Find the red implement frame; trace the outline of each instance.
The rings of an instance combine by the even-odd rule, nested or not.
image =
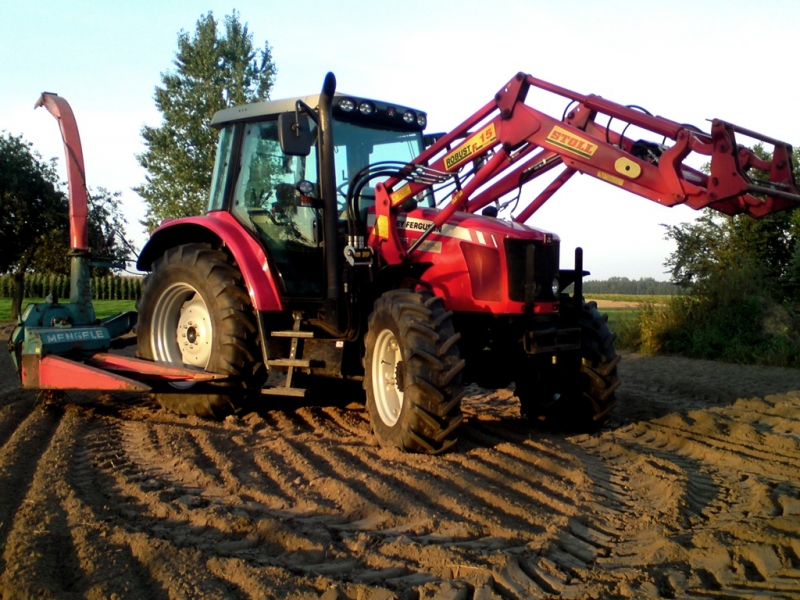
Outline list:
[[[413,169],[376,186],[376,224],[369,243],[388,264],[404,261],[409,251],[401,241],[394,216],[405,199],[432,187],[431,177],[458,177],[457,190],[452,194],[450,203],[437,213],[430,228],[431,232],[448,221],[456,210],[474,212],[560,165],[563,171],[513,218],[522,224],[577,172],[587,174],[666,206],[685,204],[694,209],[708,207],[730,215],[745,213],[757,218],[799,205],[800,195],[792,173],[791,145],[718,119],[712,121],[710,133],[592,95],[583,95],[524,74],[519,73],[495,95],[495,99],[420,154],[411,164],[427,173],[426,181],[414,180]],[[576,104],[560,121],[523,103],[531,85],[563,97]],[[737,133],[772,145],[772,160],[762,160],[750,149],[736,144]],[[657,134],[665,143],[643,143],[624,136],[629,124]],[[686,158],[693,153],[710,158],[709,175],[683,164]],[[751,167],[768,173],[768,181],[755,181],[746,174]],[[610,119],[606,127],[595,122],[600,114]],[[623,125],[622,134],[609,128],[612,121]]]
[[[41,356],[30,354],[22,356],[21,382],[24,389],[51,390],[88,390],[111,391],[142,392],[150,391],[151,387],[126,377],[110,373],[101,369],[55,355]]]
[[[21,385],[26,389],[118,391],[137,392],[146,392],[151,390],[150,386],[141,381],[169,381],[198,382],[225,379],[225,375],[179,366],[175,366],[118,355],[103,353],[97,353],[83,363],[54,355],[42,356],[31,354],[22,356]]]

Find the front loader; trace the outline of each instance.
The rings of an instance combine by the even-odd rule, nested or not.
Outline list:
[[[790,145],[716,119],[707,132],[594,96],[585,96],[519,73],[481,109],[446,135],[425,136],[426,114],[408,107],[335,92],[335,78],[329,73],[320,95],[234,107],[217,113],[211,123],[221,132],[207,214],[166,222],[154,232],[139,257],[138,268],[148,272],[138,306],[137,353],[151,391],[165,408],[184,414],[220,415],[249,400],[279,405],[278,397],[330,393],[332,382],[360,381],[377,442],[410,451],[438,454],[454,445],[461,420],[460,403],[467,381],[493,388],[515,382],[522,413],[530,422],[553,422],[572,429],[601,425],[614,406],[619,356],[604,316],[582,298],[583,255],[577,248],[572,268],[561,268],[559,237],[524,223],[576,173],[584,173],[667,206],[681,204],[758,217],[795,206],[800,194],[793,179]],[[570,101],[561,119],[552,118],[524,102],[531,87]],[[526,183],[561,169],[533,200],[500,218]],[[772,158],[765,161],[737,142],[737,133],[772,145]],[[98,354],[70,351],[65,352],[80,369],[92,364]],[[711,161],[709,174],[686,165],[693,154]],[[625,137],[631,126],[657,135],[656,141]],[[55,349],[30,359],[41,371]],[[170,378],[152,374],[156,367],[175,370]],[[762,181],[749,176],[753,169],[768,173]]]

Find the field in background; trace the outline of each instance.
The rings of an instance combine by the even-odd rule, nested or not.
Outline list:
[[[617,334],[616,343],[617,349],[638,350],[641,340],[639,318],[641,308],[644,303],[653,308],[665,307],[673,296],[667,295],[598,294],[585,294],[586,299],[597,302],[599,311],[609,316],[608,324],[611,330]]]
[[[638,308],[632,307],[630,308],[622,308],[600,309],[601,314],[602,313],[608,314],[609,318],[608,323],[611,330],[617,332],[623,327],[623,323],[633,322],[637,317],[639,313]]]
[[[609,325],[612,330],[622,334],[618,339],[617,346],[624,349],[630,345],[626,341],[628,336],[622,332],[628,331],[624,324],[633,322],[638,316],[640,303],[646,301],[661,304],[666,302],[671,296],[607,294],[593,294],[587,296],[587,300],[597,300],[600,311],[609,315]],[[118,313],[135,310],[135,300],[94,300],[93,303],[97,318],[101,319]],[[6,322],[11,321],[11,298],[0,298],[0,322]],[[31,303],[44,303],[44,298],[26,298],[23,302],[23,308]]]
[[[584,297],[588,300],[592,300],[597,301],[599,305],[608,302],[615,303],[619,302],[624,303],[633,303],[638,304],[644,302],[651,302],[657,304],[665,304],[668,300],[674,296],[668,295],[651,295],[615,294],[598,294],[584,293]],[[609,308],[617,308],[610,305]]]
[[[135,310],[135,301],[131,300],[94,300],[93,303],[97,318],[103,318],[123,312]],[[0,321],[11,321],[11,298],[0,298]],[[23,308],[32,303],[43,303],[45,299],[39,298],[26,298],[23,302]]]
[[[613,294],[595,294],[587,296],[587,300],[594,300],[598,302],[601,312],[607,313],[612,324],[634,317],[638,311],[638,302],[649,301],[658,304],[665,303],[670,296],[656,296],[650,295],[644,296]],[[93,304],[98,318],[103,318],[117,313],[135,310],[135,300],[94,300]],[[10,321],[11,303],[11,298],[0,298],[0,321]],[[26,298],[23,302],[23,308],[31,303],[41,303],[45,301],[41,298]],[[615,303],[631,303],[635,306],[614,305]]]

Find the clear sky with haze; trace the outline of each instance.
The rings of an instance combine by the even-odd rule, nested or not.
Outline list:
[[[460,1],[412,0],[398,2],[246,0],[234,4],[259,45],[268,40],[278,71],[272,99],[318,92],[326,71],[334,71],[341,91],[423,109],[429,114],[428,132],[449,130],[482,106],[519,70],[584,94],[597,94],[623,104],[636,104],[672,120],[707,127],[706,119],[720,118],[797,145],[800,141],[800,121],[794,111],[800,92],[796,71],[800,2],[786,0],[738,1],[606,1],[596,0]],[[130,189],[145,179],[134,155],[143,150],[140,127],[161,122],[152,97],[162,72],[172,69],[180,29],[192,32],[199,17],[211,9],[220,20],[235,7],[226,2],[183,0],[17,2],[6,0],[0,21],[0,130],[23,135],[46,158],[57,156],[64,172],[60,139],[55,121],[43,110],[32,110],[41,91],[57,92],[71,103],[81,132],[89,186],[122,192],[132,240],[139,248],[147,238],[138,222],[144,215],[143,201]],[[614,276],[668,278],[662,265],[672,248],[660,224],[690,221],[698,214],[687,207],[665,208],[587,176],[575,177],[528,222],[559,234],[566,267],[576,246],[582,246],[593,279]],[[530,93],[528,103],[560,118],[564,103]],[[536,195],[533,189],[523,192],[522,202]]]

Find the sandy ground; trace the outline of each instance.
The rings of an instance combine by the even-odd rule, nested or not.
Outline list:
[[[463,405],[467,418],[456,452],[438,457],[408,455],[374,446],[362,406],[276,406],[216,423],[166,414],[144,397],[72,393],[61,403],[37,402],[34,394],[19,390],[6,353],[0,359],[0,587],[4,598],[301,598],[330,600],[556,598],[800,598],[800,371],[772,368],[746,367],[683,359],[624,355],[619,408],[601,433],[575,436],[529,429],[521,419],[511,392],[474,389]]]

